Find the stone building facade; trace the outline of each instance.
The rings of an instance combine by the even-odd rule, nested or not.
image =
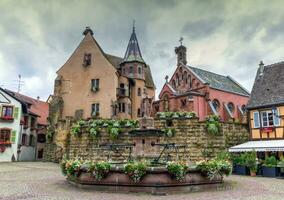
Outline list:
[[[175,48],[175,52],[177,56],[177,66],[171,78],[166,77],[166,81],[159,95],[159,100],[154,102],[153,107],[152,115],[158,112],[169,111],[192,111],[196,112],[200,120],[204,120],[208,115],[212,114],[219,115],[223,121],[237,120],[244,122],[246,121],[245,108],[249,98],[249,92],[230,76],[224,76],[198,68],[187,65],[186,47],[181,44],[180,46]]]
[[[76,119],[98,118],[113,118],[134,119],[143,115],[147,111],[143,105],[145,100],[153,101],[155,94],[155,86],[152,77],[150,68],[143,59],[134,28],[132,33],[130,39],[124,58],[111,55],[104,52],[93,36],[93,32],[88,26],[83,33],[84,38],[67,61],[57,72],[57,76],[54,87],[54,93],[48,100],[51,106],[51,117],[52,124],[56,124],[58,120],[64,119],[71,117]]]

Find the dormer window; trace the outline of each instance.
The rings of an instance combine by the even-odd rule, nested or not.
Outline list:
[[[89,53],[85,53],[84,55],[83,62],[83,66],[86,67],[90,65],[91,65],[91,54]]]
[[[138,67],[138,73],[141,74],[142,74],[142,70],[141,67]]]

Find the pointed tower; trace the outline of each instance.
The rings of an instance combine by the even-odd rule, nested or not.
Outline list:
[[[179,41],[180,42],[180,46],[175,48],[175,52],[177,56],[177,65],[183,64],[186,65],[187,63],[186,51],[187,51],[186,47],[182,45],[183,38],[181,37]]]
[[[121,64],[121,71],[122,75],[126,76],[130,78],[134,78],[143,79],[145,78],[144,73],[146,65],[145,61],[143,60],[139,45],[135,31],[135,26],[133,26],[133,30],[126,50],[125,55]]]

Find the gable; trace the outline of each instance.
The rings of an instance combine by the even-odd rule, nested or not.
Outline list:
[[[0,103],[10,103],[10,101],[3,93],[2,95],[2,91],[0,91]]]
[[[116,72],[116,69],[114,65],[108,59],[106,55],[91,34],[87,34],[83,39],[75,50],[65,63],[57,72],[58,75],[63,75],[63,76],[69,73],[70,72],[79,72],[90,71],[88,72],[94,71],[103,70],[107,69],[109,71]],[[87,54],[91,54],[91,64],[88,66],[84,67],[83,65],[84,55]]]
[[[175,92],[173,88],[168,84],[170,83],[165,83],[159,95],[159,98],[160,100],[165,93],[170,94],[171,97]]]

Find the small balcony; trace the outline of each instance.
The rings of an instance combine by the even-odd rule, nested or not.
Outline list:
[[[129,96],[128,91],[127,89],[123,88],[117,88],[117,96],[120,97],[128,97]]]

